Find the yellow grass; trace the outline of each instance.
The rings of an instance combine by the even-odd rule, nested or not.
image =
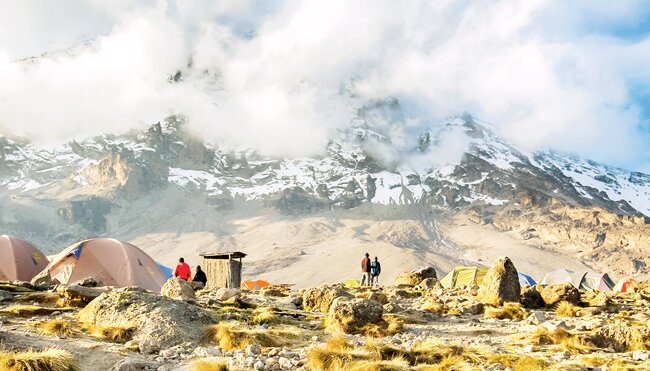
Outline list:
[[[561,301],[556,305],[555,312],[557,316],[564,317],[574,317],[578,316],[580,312],[580,308],[577,306],[569,302],[565,301]]]
[[[72,355],[67,351],[56,348],[48,348],[41,351],[36,350],[14,351],[4,350],[0,351],[0,369],[4,371],[75,371],[79,369],[76,361]]]
[[[131,340],[132,335],[135,328],[131,326],[103,326],[88,324],[84,324],[83,329],[91,336],[102,340],[115,342],[120,343],[124,343]]]
[[[254,329],[237,322],[221,322],[207,328],[204,335],[207,340],[211,342],[216,343],[222,348],[227,350],[242,349],[253,344],[257,344],[263,347],[278,347],[298,344],[303,341],[301,334],[297,328]]]
[[[531,332],[526,334],[512,336],[513,338],[530,342],[531,344],[540,345],[557,345],[566,350],[574,354],[589,352],[594,349],[594,346],[590,339],[572,333],[560,328],[550,331],[541,325]]]
[[[27,317],[39,315],[45,315],[50,314],[57,311],[61,312],[66,311],[72,311],[76,308],[67,307],[57,308],[45,307],[33,305],[27,305],[15,304],[4,308],[0,309],[0,313],[7,315],[12,315],[16,316]]]
[[[502,307],[486,307],[484,312],[484,316],[488,318],[508,319],[524,320],[527,316],[526,312],[519,303],[506,302]]]
[[[226,359],[220,358],[216,358],[205,358],[194,361],[191,366],[192,371],[229,371],[228,363]]]
[[[54,319],[50,320],[40,321],[32,324],[36,331],[43,334],[61,335],[69,337],[75,335],[76,331],[73,325],[68,321],[60,319]]]
[[[251,320],[252,324],[268,324],[272,323],[277,322],[278,318],[277,314],[276,314],[274,309],[270,307],[259,307],[253,311],[253,316]]]

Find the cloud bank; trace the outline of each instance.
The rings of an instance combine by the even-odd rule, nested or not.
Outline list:
[[[265,153],[283,155],[309,155],[319,152],[335,130],[350,125],[358,102],[392,96],[399,98],[409,127],[426,125],[439,118],[468,111],[494,124],[501,135],[530,150],[552,148],[631,168],[650,170],[647,123],[650,71],[644,65],[650,57],[650,37],[643,23],[650,11],[646,1],[631,1],[621,5],[606,1],[584,2],[549,2],[537,0],[479,1],[448,0],[403,2],[385,1],[288,1],[275,3],[248,1],[65,1],[22,1],[6,7],[0,18],[0,124],[4,131],[46,138],[64,138],[130,129],[152,123],[173,112],[184,112],[195,132],[212,141],[226,141],[258,148]],[[18,59],[48,50],[57,50],[85,39],[93,40],[88,45],[58,52],[33,64]],[[172,85],[166,79],[181,70],[182,80]],[[29,18],[31,27],[22,26]]]

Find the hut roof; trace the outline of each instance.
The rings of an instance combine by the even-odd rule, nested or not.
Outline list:
[[[248,255],[244,253],[239,251],[236,251],[232,252],[209,252],[198,254],[201,256],[205,258],[214,259],[220,259],[239,258],[243,258]]]

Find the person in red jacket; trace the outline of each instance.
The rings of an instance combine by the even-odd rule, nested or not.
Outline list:
[[[178,264],[174,270],[173,275],[175,277],[177,277],[183,279],[187,281],[191,278],[191,270],[189,266],[189,265],[184,262],[184,258],[181,257]]]
[[[362,274],[362,278],[360,282],[360,286],[364,286],[372,284],[371,283],[370,273],[371,269],[371,262],[369,258],[369,253],[366,253],[364,258],[362,259],[361,266]]]

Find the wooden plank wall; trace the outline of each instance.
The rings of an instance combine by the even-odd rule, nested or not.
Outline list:
[[[205,271],[207,278],[206,288],[218,288],[222,287],[233,288],[240,288],[241,284],[242,262],[237,260],[219,259],[210,259],[203,257],[202,266]]]

